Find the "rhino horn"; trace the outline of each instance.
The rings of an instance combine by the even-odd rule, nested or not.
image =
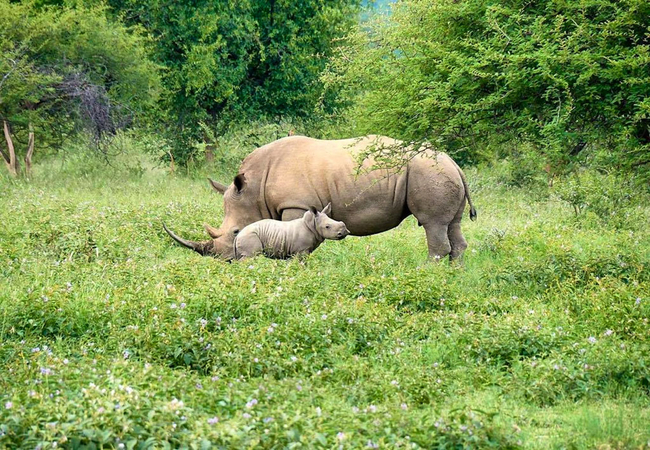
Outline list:
[[[166,232],[177,242],[185,247],[189,248],[203,255],[209,255],[214,253],[213,248],[213,241],[209,240],[200,242],[190,241],[182,238],[178,236],[166,227],[167,226],[163,223],[163,227]]]
[[[215,181],[210,178],[208,178],[208,180],[213,189],[217,192],[223,195],[227,189],[228,188],[224,185]]]
[[[223,233],[218,229],[213,227],[206,223],[204,223],[203,226],[207,233],[214,239],[216,239],[220,237]]]

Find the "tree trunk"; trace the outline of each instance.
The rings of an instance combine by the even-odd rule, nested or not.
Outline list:
[[[205,154],[205,158],[207,163],[212,163],[214,160],[215,155],[214,154],[214,149],[215,145],[213,144],[207,144],[206,147]]]
[[[29,126],[29,136],[27,153],[26,153],[24,161],[25,161],[25,175],[28,176],[30,175],[32,164],[32,158],[34,150],[34,133],[31,123]]]
[[[170,157],[170,173],[173,174],[175,173],[175,167],[174,158],[171,152],[169,150],[168,153]]]
[[[4,133],[7,144],[8,150],[8,155],[3,155],[9,171],[13,176],[17,176],[19,172],[19,166],[9,128],[7,121],[5,119],[4,124]]]

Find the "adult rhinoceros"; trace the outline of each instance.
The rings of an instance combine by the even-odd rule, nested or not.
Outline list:
[[[463,172],[449,156],[441,152],[426,151],[410,160],[399,173],[385,169],[373,169],[374,161],[368,158],[363,162],[360,172],[355,156],[372,146],[387,147],[399,145],[398,141],[389,138],[376,136],[342,140],[319,140],[297,135],[278,140],[254,150],[242,163],[238,174],[231,185],[227,187],[211,180],[212,187],[224,196],[225,217],[220,229],[204,226],[213,239],[200,242],[186,240],[165,229],[177,242],[204,255],[233,258],[233,237],[247,225],[262,219],[279,219],[286,221],[300,218],[311,207],[321,209],[331,201],[331,218],[344,222],[352,235],[361,236],[380,233],[395,227],[412,213],[426,232],[429,257],[438,259],[449,255],[452,260],[460,257],[468,245],[461,232],[460,223],[467,200],[470,205],[470,218],[474,220],[476,215]]]

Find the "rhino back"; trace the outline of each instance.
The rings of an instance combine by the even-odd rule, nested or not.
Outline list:
[[[402,172],[397,174],[382,170],[367,171],[374,162],[365,160],[361,173],[357,175],[357,164],[352,155],[374,142],[394,144],[394,140],[387,138],[377,138],[371,136],[361,139],[333,140],[321,140],[298,136],[293,136],[276,141],[256,150],[243,161],[241,171],[260,180],[259,205],[263,213],[266,209],[268,216],[277,219],[282,217],[282,211],[290,209],[307,210],[311,205],[319,209],[332,202],[332,219],[345,222],[352,235],[367,235],[381,232],[395,227],[409,214],[406,205],[406,175]]]
[[[247,226],[240,232],[237,238],[237,242],[256,241],[249,239],[251,235],[255,236],[257,241],[261,243],[261,249],[266,256],[274,258],[285,258],[298,253],[313,251],[320,243],[304,224],[304,219],[298,219],[287,222],[282,222],[277,220],[265,219]]]

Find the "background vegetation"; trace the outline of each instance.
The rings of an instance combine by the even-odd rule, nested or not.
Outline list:
[[[360,25],[339,50],[326,77],[328,85],[345,105],[350,105],[348,120],[356,134],[375,133],[385,134],[413,142],[429,141],[455,155],[458,160],[471,163],[532,152],[555,173],[574,168],[570,164],[597,156],[600,164],[630,170],[650,182],[650,4],[643,0],[582,0],[569,2],[554,0],[496,2],[481,0],[452,1],[438,0],[417,0],[397,3],[389,20],[382,15],[373,23]]]
[[[650,14],[646,2],[594,0],[564,1],[407,0],[379,18],[366,13],[357,27],[359,2],[260,2],[62,1],[0,2],[0,115],[21,159],[32,131],[36,137],[34,167],[27,178],[0,172],[0,448],[601,448],[646,448],[650,439],[650,279],[650,218],[648,121]],[[200,222],[219,223],[223,216],[222,200],[209,190],[205,174],[228,182],[244,156],[257,147],[291,133],[325,137],[345,137],[373,132],[415,143],[429,142],[450,152],[464,166],[479,213],[478,222],[463,222],[469,245],[464,268],[426,262],[425,235],[412,219],[383,235],[326,243],[311,256],[286,262],[262,259],[232,265],[200,256],[174,245],[161,229],[162,220],[191,238],[201,238]]]
[[[0,107],[0,119],[8,123],[18,147],[24,146],[30,125],[35,132],[37,141],[36,148],[39,155],[57,148],[67,139],[82,130],[90,133],[97,145],[121,128],[134,125],[136,118],[144,116],[155,103],[160,87],[156,65],[148,60],[145,50],[145,40],[141,35],[109,17],[107,9],[101,6],[53,7],[38,6],[31,2],[13,3],[3,0],[0,4]]]

